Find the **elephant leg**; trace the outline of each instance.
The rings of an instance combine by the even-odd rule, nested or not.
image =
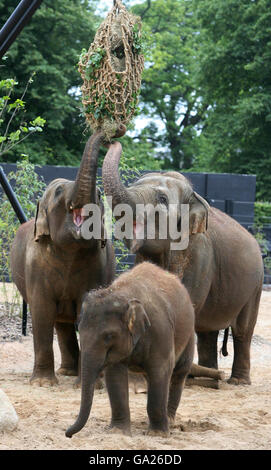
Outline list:
[[[56,322],[55,327],[58,339],[59,346],[61,353],[61,365],[57,372],[58,374],[70,376],[78,376],[79,351],[78,342],[77,340],[75,326],[73,323],[68,323]]]
[[[218,369],[217,354],[217,340],[219,331],[212,331],[210,332],[197,332],[197,339],[198,361],[199,365],[204,366],[209,368]]]
[[[54,370],[53,336],[54,332],[54,322],[56,315],[56,306],[53,302],[49,302],[40,298],[35,301],[30,303],[30,308],[32,320],[32,326],[34,345],[34,356],[35,356],[33,373],[29,383],[41,386],[54,385],[58,383]]]
[[[122,364],[114,364],[112,365],[108,365],[105,371],[105,379],[111,406],[111,410],[112,414],[111,419],[111,423],[110,427],[119,429],[125,434],[131,435],[130,424],[129,395],[128,382],[128,370],[126,366]]]
[[[176,412],[180,402],[182,393],[185,383],[186,378],[188,374],[191,369],[194,352],[194,334],[193,337],[189,342],[185,350],[180,359],[177,363],[172,374],[169,391],[168,408],[168,416],[171,423],[173,423],[175,418]]]
[[[189,374],[193,377],[205,377],[214,379],[219,380],[223,380],[225,377],[224,372],[220,370],[216,369],[207,368],[203,366],[199,366],[199,365],[193,363],[190,372],[189,370]]]
[[[148,384],[148,390],[147,409],[149,420],[149,426],[148,435],[160,435],[164,437],[168,436],[169,428],[169,424],[167,407],[168,403],[169,391],[169,386],[171,375],[172,375],[173,367],[163,372],[163,369],[168,369],[164,367],[161,367],[161,370],[157,370],[157,369],[147,376]]]
[[[251,384],[250,375],[250,351],[251,341],[257,318],[261,291],[245,305],[238,316],[234,325],[232,325],[232,331],[234,350],[234,357],[231,376],[228,382],[236,385],[243,384]]]

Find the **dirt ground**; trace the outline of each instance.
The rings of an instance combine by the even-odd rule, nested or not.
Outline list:
[[[121,434],[111,433],[108,428],[110,417],[110,407],[106,390],[96,390],[90,417],[85,427],[71,439],[65,438],[65,431],[74,421],[78,413],[80,404],[80,390],[73,388],[74,377],[59,376],[59,385],[50,388],[30,387],[29,380],[33,364],[33,342],[31,333],[28,328],[28,336],[16,341],[0,341],[0,387],[9,397],[19,417],[18,428],[12,432],[0,433],[0,450],[7,450],[124,450],[253,450],[271,450],[271,321],[270,317],[271,301],[271,291],[263,291],[259,315],[252,344],[251,386],[234,386],[223,382],[219,390],[202,388],[194,385],[185,388],[174,426],[171,430],[168,438],[146,436],[148,423],[146,409],[146,394],[135,394],[133,389],[130,390],[130,404],[132,424],[132,438]],[[232,342],[230,337],[228,344],[229,356],[220,358],[219,366],[229,378],[233,356]],[[59,351],[56,341],[54,345],[57,368],[59,365]],[[180,430],[183,424],[186,431]]]

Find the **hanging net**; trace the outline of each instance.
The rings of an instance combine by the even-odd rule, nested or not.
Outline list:
[[[83,79],[82,92],[82,100],[85,112],[86,120],[92,130],[103,129],[107,141],[112,138],[121,125],[127,125],[136,112],[141,83],[141,76],[144,66],[144,57],[142,51],[141,20],[140,18],[128,12],[120,0],[116,0],[112,9],[100,26],[88,51],[82,53],[79,60],[79,71]]]

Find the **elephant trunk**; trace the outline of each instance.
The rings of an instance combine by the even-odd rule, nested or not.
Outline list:
[[[104,159],[102,170],[102,177],[105,194],[107,197],[110,196],[112,197],[112,204],[113,210],[117,204],[127,204],[132,207],[133,210],[135,210],[135,201],[129,193],[127,189],[123,184],[120,179],[119,170],[119,162],[121,155],[122,151],[122,147],[120,142],[116,141],[110,145],[107,153]]]
[[[97,164],[99,149],[104,137],[102,131],[96,131],[88,140],[86,144],[79,169],[77,175],[71,200],[71,208],[74,209],[82,208],[85,204],[92,203],[96,203],[96,182]]]
[[[97,378],[102,367],[98,367],[94,360],[91,360],[85,353],[82,358],[81,378],[82,380],[81,398],[81,402],[79,414],[74,424],[67,429],[65,435],[71,439],[72,435],[80,431],[85,425],[88,419],[91,410],[93,399],[95,384]]]

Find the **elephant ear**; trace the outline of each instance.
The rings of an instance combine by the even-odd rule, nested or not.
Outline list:
[[[125,320],[127,323],[128,328],[132,337],[133,345],[137,343],[141,336],[145,334],[146,331],[151,325],[150,321],[147,315],[143,306],[139,300],[135,299],[131,299],[128,304],[128,309],[125,316]]]
[[[203,233],[207,231],[208,225],[208,217],[209,205],[205,199],[195,192],[194,191],[190,201],[190,213],[189,220],[190,234]]]
[[[50,235],[48,222],[47,215],[45,207],[45,204],[43,199],[41,199],[37,204],[35,219],[34,230],[34,239],[37,243],[43,236],[48,236]]]

